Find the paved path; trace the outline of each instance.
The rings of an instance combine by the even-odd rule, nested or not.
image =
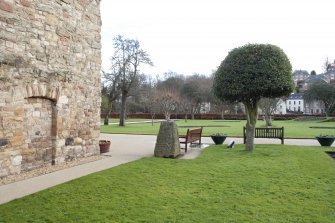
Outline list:
[[[153,157],[156,136],[150,135],[135,135],[113,134],[101,134],[100,138],[103,139],[111,140],[111,151],[107,154],[107,158],[73,167],[17,182],[1,186],[0,187],[0,204],[34,193],[59,184],[96,172],[146,157]],[[193,148],[189,150],[187,154],[181,158],[190,159],[194,158],[201,153],[201,150],[208,145],[213,144],[210,137],[203,137],[202,140],[204,146],[201,148]],[[285,144],[292,145],[300,145],[319,146],[317,140],[309,139],[300,140],[296,139],[285,139]],[[280,139],[255,139],[255,144],[280,144]],[[243,139],[239,138],[226,138],[225,144],[234,139],[237,144],[243,143]]]
[[[130,122],[126,121],[126,125],[131,124],[136,124],[149,123],[153,123],[151,122],[155,123],[159,123],[165,121],[165,119],[161,119],[161,120],[154,119],[153,121],[151,120],[142,121]],[[119,122],[109,122],[109,125],[119,125]],[[104,125],[104,123],[102,122],[99,124]]]

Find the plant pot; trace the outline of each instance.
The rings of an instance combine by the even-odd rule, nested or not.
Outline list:
[[[111,142],[107,140],[101,140],[99,141],[100,153],[104,153],[109,152],[110,148],[110,146]]]
[[[331,146],[334,141],[335,141],[335,137],[320,137],[316,136],[316,138],[322,147],[323,146]]]
[[[334,159],[335,159],[335,152],[333,151],[326,151],[326,153]]]
[[[223,144],[223,143],[227,137],[228,136],[211,136],[211,137],[213,141],[216,145]]]

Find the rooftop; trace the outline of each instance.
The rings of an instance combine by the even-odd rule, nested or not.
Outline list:
[[[303,93],[295,93],[291,95],[288,97],[288,100],[302,100],[303,98]]]

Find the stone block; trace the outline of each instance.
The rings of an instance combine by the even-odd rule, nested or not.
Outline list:
[[[22,156],[20,155],[12,157],[11,158],[11,163],[14,167],[15,166],[21,165],[22,160]]]
[[[166,121],[161,123],[159,133],[157,137],[154,153],[155,157],[161,157],[174,158],[180,155],[180,146],[179,139],[178,128],[175,122],[173,121]]]
[[[31,0],[20,0],[21,5],[22,5],[26,7],[30,7],[31,5]]]
[[[92,131],[91,137],[92,136],[94,138],[98,138],[100,135],[100,130],[96,130]]]
[[[51,14],[48,14],[46,17],[45,22],[47,25],[54,26],[54,27],[57,26],[57,25],[59,21],[57,17]]]
[[[14,146],[18,146],[23,144],[23,136],[21,135],[17,136],[15,136],[10,139],[11,145]]]
[[[60,164],[64,163],[65,161],[65,157],[58,157],[54,159],[53,162],[53,163],[57,165]]]
[[[12,13],[13,11],[13,5],[9,3],[5,0],[0,0],[0,9],[4,11]]]
[[[78,137],[77,137],[75,138],[74,139],[74,145],[82,145],[83,141],[82,138]]]
[[[19,174],[21,171],[21,166],[20,165],[18,166],[10,166],[9,170],[10,174]]]
[[[21,116],[19,117],[23,116],[24,112],[24,109],[21,107],[17,107],[14,111],[15,116]]]
[[[8,175],[9,175],[9,170],[4,168],[0,168],[0,177],[4,177]]]
[[[56,147],[59,148],[65,146],[65,141],[67,140],[63,139],[58,139],[54,142],[56,143]]]

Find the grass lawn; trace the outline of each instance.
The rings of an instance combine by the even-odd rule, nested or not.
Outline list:
[[[316,222],[320,223],[335,222],[335,177],[334,173],[335,161],[325,153],[322,147],[305,147],[281,145],[258,145],[253,153],[246,152],[243,145],[238,145],[232,150],[227,150],[225,146],[212,146],[208,148],[195,160],[182,160],[155,158],[147,158],[90,175],[5,204],[0,206],[0,222],[258,222]]]
[[[317,135],[322,134],[328,134],[335,135],[335,129],[323,129],[309,128],[313,126],[330,127],[335,127],[335,122],[306,121],[298,121],[290,120],[288,121],[273,121],[273,127],[285,127],[285,138],[313,138]],[[243,127],[246,123],[245,119],[241,121],[237,120],[188,120],[186,123],[183,119],[176,122],[179,127],[179,134],[185,134],[188,128],[183,128],[183,126],[206,126],[221,125],[226,127],[205,127],[202,135],[207,136],[214,133],[224,133],[232,137],[242,137],[243,133]],[[124,127],[116,126],[101,126],[101,133],[113,133],[136,134],[158,134],[160,123],[154,123],[154,126],[150,123],[144,123],[140,124],[129,124]],[[257,121],[257,127],[265,127],[265,122],[263,121]]]

